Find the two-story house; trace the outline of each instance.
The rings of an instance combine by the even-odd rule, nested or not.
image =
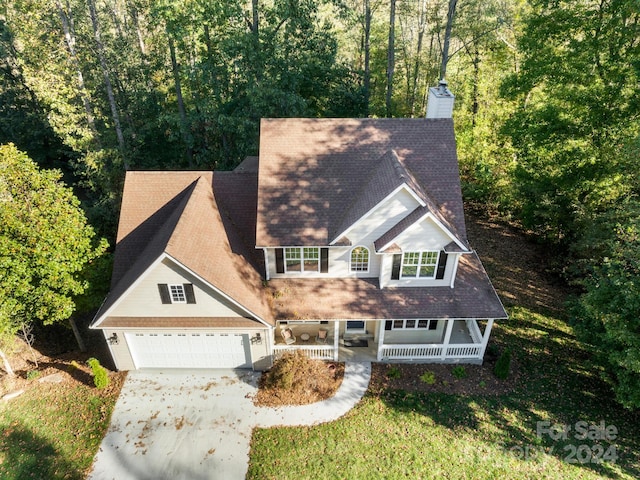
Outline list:
[[[479,259],[467,240],[452,119],[453,96],[443,83],[430,91],[427,119],[265,119],[261,122],[259,158],[249,158],[232,172],[127,172],[124,188],[111,291],[91,326],[103,330],[118,370],[152,367],[177,368],[267,368],[280,353],[298,348],[311,357],[327,359],[365,358],[381,361],[446,362],[482,362],[494,320],[508,317]]]

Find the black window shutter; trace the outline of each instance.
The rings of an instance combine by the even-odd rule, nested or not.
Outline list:
[[[194,288],[192,284],[184,284],[183,286],[185,291],[186,299],[188,304],[195,304],[196,302],[195,297]]]
[[[394,323],[390,320],[386,320],[385,325],[385,330],[392,330],[392,323]]]
[[[402,255],[400,254],[394,254],[393,256],[393,260],[391,278],[393,280],[399,280],[402,260]]]
[[[171,304],[171,298],[169,293],[169,289],[167,284],[158,284],[158,287],[162,304]]]
[[[443,279],[448,255],[443,251],[441,251],[440,254],[437,267],[436,279]]]
[[[284,273],[284,250],[281,248],[276,248],[275,250],[276,264],[276,273]]]
[[[320,251],[320,259],[321,263],[320,267],[321,269],[321,273],[328,273],[329,265],[329,249],[327,248],[321,248]]]

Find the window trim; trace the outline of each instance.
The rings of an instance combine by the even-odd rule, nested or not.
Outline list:
[[[187,299],[186,289],[184,284],[168,284],[169,294],[170,299],[172,304],[187,304]],[[182,299],[178,298],[182,296]]]
[[[399,280],[408,279],[435,279],[437,274],[440,251],[434,250],[422,250],[420,251],[411,251],[403,252],[401,262],[399,276]],[[417,263],[413,264],[405,264],[407,255],[418,255]],[[422,267],[429,267],[433,268],[433,273],[429,276],[421,276],[420,274]],[[435,254],[435,258],[433,262],[423,263],[423,258],[424,254]],[[415,267],[416,271],[415,275],[405,275],[403,270],[407,267]]]
[[[320,273],[321,271],[322,255],[320,247],[283,247],[283,261],[284,273]],[[289,260],[298,260],[300,269],[290,270],[288,264]],[[305,263],[310,263],[317,268],[305,268]],[[293,257],[288,254],[297,251],[297,257]],[[315,250],[315,256],[310,256],[307,254],[312,253],[310,250]]]
[[[370,250],[366,246],[362,245],[357,245],[351,249],[350,253],[349,262],[349,271],[352,273],[368,273],[370,269]],[[360,261],[354,262],[354,253],[358,249],[364,249],[363,255],[364,254],[367,262]],[[354,269],[354,263],[359,264],[367,263],[364,269]]]
[[[391,330],[421,330],[433,331],[437,330],[438,326],[438,319],[393,319],[395,320],[390,320],[391,324]],[[396,326],[396,322],[402,322],[402,326]],[[407,326],[407,322],[413,322],[413,326]],[[426,326],[422,323],[426,321]],[[424,326],[420,326],[421,322]]]
[[[169,305],[172,304],[196,304],[196,298],[193,284],[187,283],[180,284],[176,283],[169,284],[165,283],[159,283],[158,287],[161,303]],[[184,295],[184,301],[180,300],[176,300],[171,287],[181,288]]]

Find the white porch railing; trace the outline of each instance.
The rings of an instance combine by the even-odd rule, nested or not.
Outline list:
[[[447,346],[440,344],[389,344],[381,346],[379,360],[441,360],[467,358],[480,358],[481,344],[451,344]]]
[[[312,359],[325,360],[334,360],[334,347],[327,345],[273,345],[273,355],[275,360],[281,357],[284,353],[298,350],[303,352],[303,354]]]

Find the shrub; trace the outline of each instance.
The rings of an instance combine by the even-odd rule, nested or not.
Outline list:
[[[401,374],[399,368],[394,366],[395,367],[390,367],[386,374],[388,378],[393,379],[395,379],[400,378]]]
[[[465,367],[461,365],[456,365],[452,370],[452,375],[458,379],[460,379],[465,378],[467,375]]]
[[[38,370],[30,370],[27,374],[26,376],[27,380],[34,380],[41,376],[41,372]]]
[[[511,351],[508,349],[506,349],[499,358],[494,368],[494,374],[500,379],[505,379],[509,376],[511,357]]]
[[[261,375],[259,383],[260,388],[256,400],[258,404],[273,406],[295,404],[306,404],[328,398],[333,395],[341,383],[344,372],[344,364],[311,359],[298,350],[290,353],[286,353],[276,360],[271,369]]]
[[[102,389],[107,387],[109,383],[109,379],[107,371],[100,363],[96,358],[91,358],[86,362],[92,370],[94,381],[96,388]]]
[[[435,383],[436,379],[435,374],[431,371],[426,371],[420,376],[420,380],[425,383],[429,385],[433,385]]]

